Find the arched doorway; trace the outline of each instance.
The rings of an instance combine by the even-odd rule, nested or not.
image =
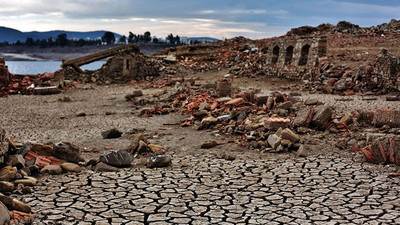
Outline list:
[[[271,63],[274,64],[276,64],[278,62],[279,56],[279,52],[280,48],[277,46],[276,45],[273,49],[273,53],[272,51],[273,54]]]
[[[293,53],[294,47],[292,46],[290,46],[286,48],[285,64],[286,65],[290,65],[292,62],[293,57]]]
[[[303,46],[301,50],[301,54],[300,59],[298,64],[299,66],[306,65],[308,61],[308,57],[310,48],[310,46],[311,45],[307,44]]]

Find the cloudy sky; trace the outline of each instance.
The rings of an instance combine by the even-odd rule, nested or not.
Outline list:
[[[368,26],[380,24],[400,17],[400,0],[394,0],[260,0],[8,0],[0,2],[0,25],[26,31],[45,31],[58,29],[76,31],[108,30],[127,35],[129,30],[135,33],[143,33],[147,31],[159,37],[164,37],[171,32],[183,36],[207,36],[219,38],[243,35],[250,38],[262,38],[281,35],[287,32],[290,28],[305,25],[317,25],[323,23],[330,23],[335,24],[339,21],[346,20],[362,26]]]

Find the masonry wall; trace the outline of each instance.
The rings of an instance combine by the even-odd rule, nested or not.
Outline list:
[[[266,64],[273,65],[279,65],[302,66],[318,66],[318,58],[326,56],[327,41],[326,37],[302,37],[294,39],[286,37],[270,42],[264,48],[267,52]]]
[[[11,79],[11,75],[8,70],[8,68],[5,64],[5,60],[4,58],[0,58],[0,87],[8,85]]]

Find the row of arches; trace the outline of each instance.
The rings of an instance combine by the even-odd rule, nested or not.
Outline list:
[[[308,57],[311,46],[308,44],[307,44],[302,47],[300,57],[298,64],[298,66],[302,66],[307,64],[308,60]],[[284,64],[287,65],[291,65],[293,61],[294,51],[294,47],[290,45],[290,46],[287,47],[285,51],[285,55]],[[275,46],[272,51],[272,56],[271,63],[274,64],[278,63],[280,52],[280,48],[279,46]]]

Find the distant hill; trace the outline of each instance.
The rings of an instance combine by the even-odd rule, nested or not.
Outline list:
[[[33,38],[34,40],[39,39],[47,39],[51,37],[54,39],[56,39],[58,35],[63,33],[67,34],[67,39],[81,39],[79,38],[88,39],[98,39],[102,37],[106,31],[102,30],[98,31],[80,32],[70,31],[59,30],[42,32],[35,31],[31,32],[22,32],[18,30],[6,27],[0,27],[0,42],[6,41],[10,43],[14,43],[18,41],[24,42],[29,37]],[[117,40],[122,35],[115,33],[114,34]]]

